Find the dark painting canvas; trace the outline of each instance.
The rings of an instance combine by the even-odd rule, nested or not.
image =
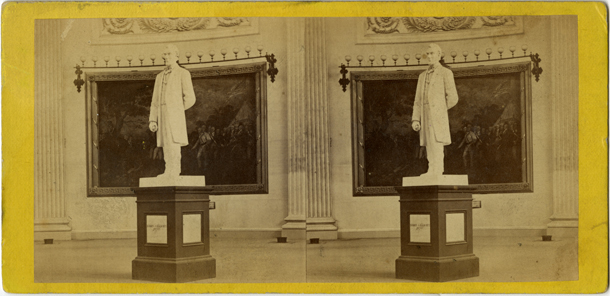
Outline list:
[[[252,184],[257,182],[256,139],[256,98],[255,73],[247,74],[192,78],[196,99],[195,105],[186,111],[187,127],[189,138],[189,145],[182,148],[182,175],[206,175],[206,185]],[[156,146],[156,135],[148,129],[148,115],[155,81],[98,81],[99,113],[99,187],[125,187],[138,186],[139,177],[155,177],[164,171],[163,149]]]
[[[523,166],[521,160],[523,152],[521,137],[522,131],[522,99],[520,89],[520,72],[494,75],[461,77],[456,77],[455,81],[459,98],[458,104],[449,111],[452,144],[445,147],[445,174],[468,174],[469,184],[483,184],[521,182]],[[416,78],[405,80],[375,80],[363,81],[362,89],[364,100],[363,107],[365,163],[365,186],[400,186],[404,176],[417,176],[427,171],[426,149],[419,146],[419,136],[411,127],[411,117],[417,82]]]

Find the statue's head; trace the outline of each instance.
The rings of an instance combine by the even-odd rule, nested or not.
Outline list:
[[[440,47],[436,44],[430,44],[427,49],[426,51],[426,55],[429,63],[431,65],[439,62],[441,55],[442,51]]]
[[[163,53],[163,59],[165,59],[168,64],[172,64],[177,62],[178,60],[179,54],[179,50],[176,46],[172,44],[167,44]]]

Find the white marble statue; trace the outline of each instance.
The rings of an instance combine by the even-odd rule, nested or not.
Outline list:
[[[456,105],[458,101],[458,97],[454,80],[453,72],[440,64],[441,50],[439,46],[435,44],[430,44],[426,52],[427,58],[429,62],[429,66],[427,70],[420,74],[417,86],[413,109],[412,120],[412,128],[420,134],[420,146],[425,146],[428,162],[428,171],[421,176],[426,177],[436,177],[441,176],[444,172],[444,146],[451,144],[451,138],[449,124],[448,114],[447,110]]]
[[[181,146],[188,146],[187,128],[186,124],[185,111],[194,105],[196,100],[193,88],[190,72],[177,64],[179,53],[178,48],[174,45],[167,45],[163,53],[163,59],[165,59],[167,65],[163,71],[157,75],[155,82],[149,117],[149,127],[152,132],[157,132],[157,147],[163,147],[163,153],[165,164],[165,172],[157,177],[177,178],[181,172]]]

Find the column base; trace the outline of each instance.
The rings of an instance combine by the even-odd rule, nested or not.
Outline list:
[[[337,240],[338,238],[338,232],[337,230],[331,231],[309,231],[308,229],[307,234],[307,240],[311,239],[312,238],[318,238],[321,240]]]
[[[334,218],[330,217],[326,217],[322,218],[307,218],[307,240],[314,238],[318,238],[322,240],[338,240],[338,229],[335,224],[336,222]]]
[[[443,282],[479,276],[479,258],[472,254],[467,256],[436,258],[428,258],[404,256],[400,256],[396,261],[396,278],[401,279],[415,280],[435,282]]]
[[[158,282],[177,283],[188,282],[216,277],[216,261],[212,256],[206,256],[174,259],[168,258],[166,259],[158,258],[136,257],[132,262],[132,279]]]
[[[49,218],[51,219],[46,219],[34,222],[34,241],[41,241],[45,239],[62,240],[71,240],[72,235],[68,220],[64,218]]]
[[[286,222],[282,227],[281,236],[286,237],[290,240],[303,240],[307,239],[306,228],[306,224],[304,219],[295,218],[289,221],[287,217]]]
[[[578,218],[551,218],[552,222],[547,225],[547,229],[546,231],[547,235],[551,235],[557,237],[578,237]]]
[[[286,237],[289,240],[303,240],[307,239],[306,229],[283,229],[281,233],[282,237]]]

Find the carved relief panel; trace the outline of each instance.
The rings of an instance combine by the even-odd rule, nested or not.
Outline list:
[[[129,44],[148,43],[172,41],[183,41],[230,37],[249,35],[258,33],[258,18],[240,17],[209,17],[193,18],[183,17],[181,18],[103,18],[92,28],[93,44]]]
[[[516,16],[482,16],[470,17],[466,16],[464,17],[370,17],[358,20],[359,24],[358,43],[393,43],[437,41],[444,40],[453,40],[494,36],[507,35],[523,33],[523,21],[522,17]]]
[[[102,34],[143,34],[158,33],[181,32],[200,30],[212,30],[221,27],[251,26],[249,19],[245,17],[217,17],[211,18],[206,18],[107,18],[103,19],[103,29]]]

